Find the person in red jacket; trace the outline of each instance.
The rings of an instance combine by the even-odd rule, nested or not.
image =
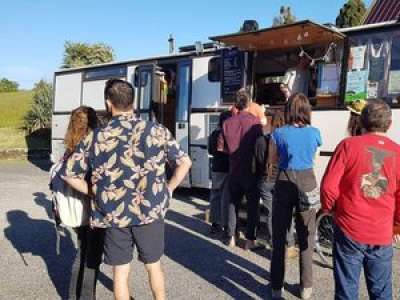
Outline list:
[[[371,299],[392,299],[392,258],[393,254],[392,243],[394,226],[400,225],[400,146],[385,135],[392,123],[392,116],[390,108],[384,101],[376,100],[369,102],[362,111],[361,118],[364,134],[345,139],[338,145],[324,175],[321,186],[321,201],[323,211],[334,213],[335,224],[334,259],[335,300],[358,299],[359,280],[361,271],[363,267],[367,284],[368,292]]]

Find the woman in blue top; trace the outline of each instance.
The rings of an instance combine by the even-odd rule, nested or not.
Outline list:
[[[277,129],[272,134],[273,144],[276,148],[276,152],[279,157],[279,173],[275,188],[273,214],[272,218],[273,226],[273,246],[271,270],[272,298],[281,298],[283,289],[285,266],[286,237],[291,225],[293,212],[296,220],[296,228],[300,251],[300,293],[302,299],[310,299],[312,294],[312,257],[315,240],[315,230],[316,208],[301,206],[301,197],[304,201],[304,192],[309,192],[318,188],[313,168],[314,160],[318,147],[322,145],[320,131],[311,125],[311,106],[305,94],[295,94],[289,100],[285,108],[285,120],[287,125]]]

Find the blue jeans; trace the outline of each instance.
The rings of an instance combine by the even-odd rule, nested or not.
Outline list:
[[[364,268],[364,274],[366,281],[369,297],[372,300],[388,300],[392,299],[392,263],[393,249],[391,245],[385,246],[378,246],[362,244],[354,241],[347,237],[337,226],[335,229],[335,239],[333,251],[334,257],[335,298],[335,300],[350,300],[359,299],[358,291],[359,289],[359,280],[362,267]]]

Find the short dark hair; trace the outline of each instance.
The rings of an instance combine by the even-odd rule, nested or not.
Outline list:
[[[219,124],[218,122],[219,127],[222,127],[224,122],[232,116],[232,113],[229,109],[228,111],[224,111],[220,113],[219,120]]]
[[[116,109],[123,111],[127,111],[131,109],[133,104],[134,98],[134,90],[132,86],[129,82],[119,79],[110,79],[105,83],[104,96],[105,100],[109,100],[113,105]]]
[[[235,106],[239,111],[243,111],[244,109],[248,108],[250,101],[250,95],[248,91],[244,88],[242,88],[238,90],[236,94],[236,99]]]
[[[390,108],[388,104],[382,100],[370,100],[364,108],[361,113],[361,121],[363,128],[369,132],[379,132],[386,133],[391,125],[392,119],[392,113]]]
[[[304,94],[300,93],[296,93],[289,98],[288,102],[285,107],[285,120],[286,124],[291,124],[289,125],[298,124],[307,125],[311,125],[311,106],[308,99]]]

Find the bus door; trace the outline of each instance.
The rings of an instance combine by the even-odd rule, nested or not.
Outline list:
[[[177,141],[181,146],[184,151],[189,154],[189,136],[190,130],[189,117],[192,89],[192,64],[191,60],[185,60],[178,63],[177,74],[177,90],[176,113],[176,118],[175,137]],[[180,186],[186,187],[190,187],[191,181],[190,176],[186,176],[186,177]]]
[[[136,114],[144,120],[151,120],[151,107],[150,107],[152,100],[152,95],[153,77],[155,65],[142,65],[137,67],[135,74],[135,85],[137,88],[137,93]]]

